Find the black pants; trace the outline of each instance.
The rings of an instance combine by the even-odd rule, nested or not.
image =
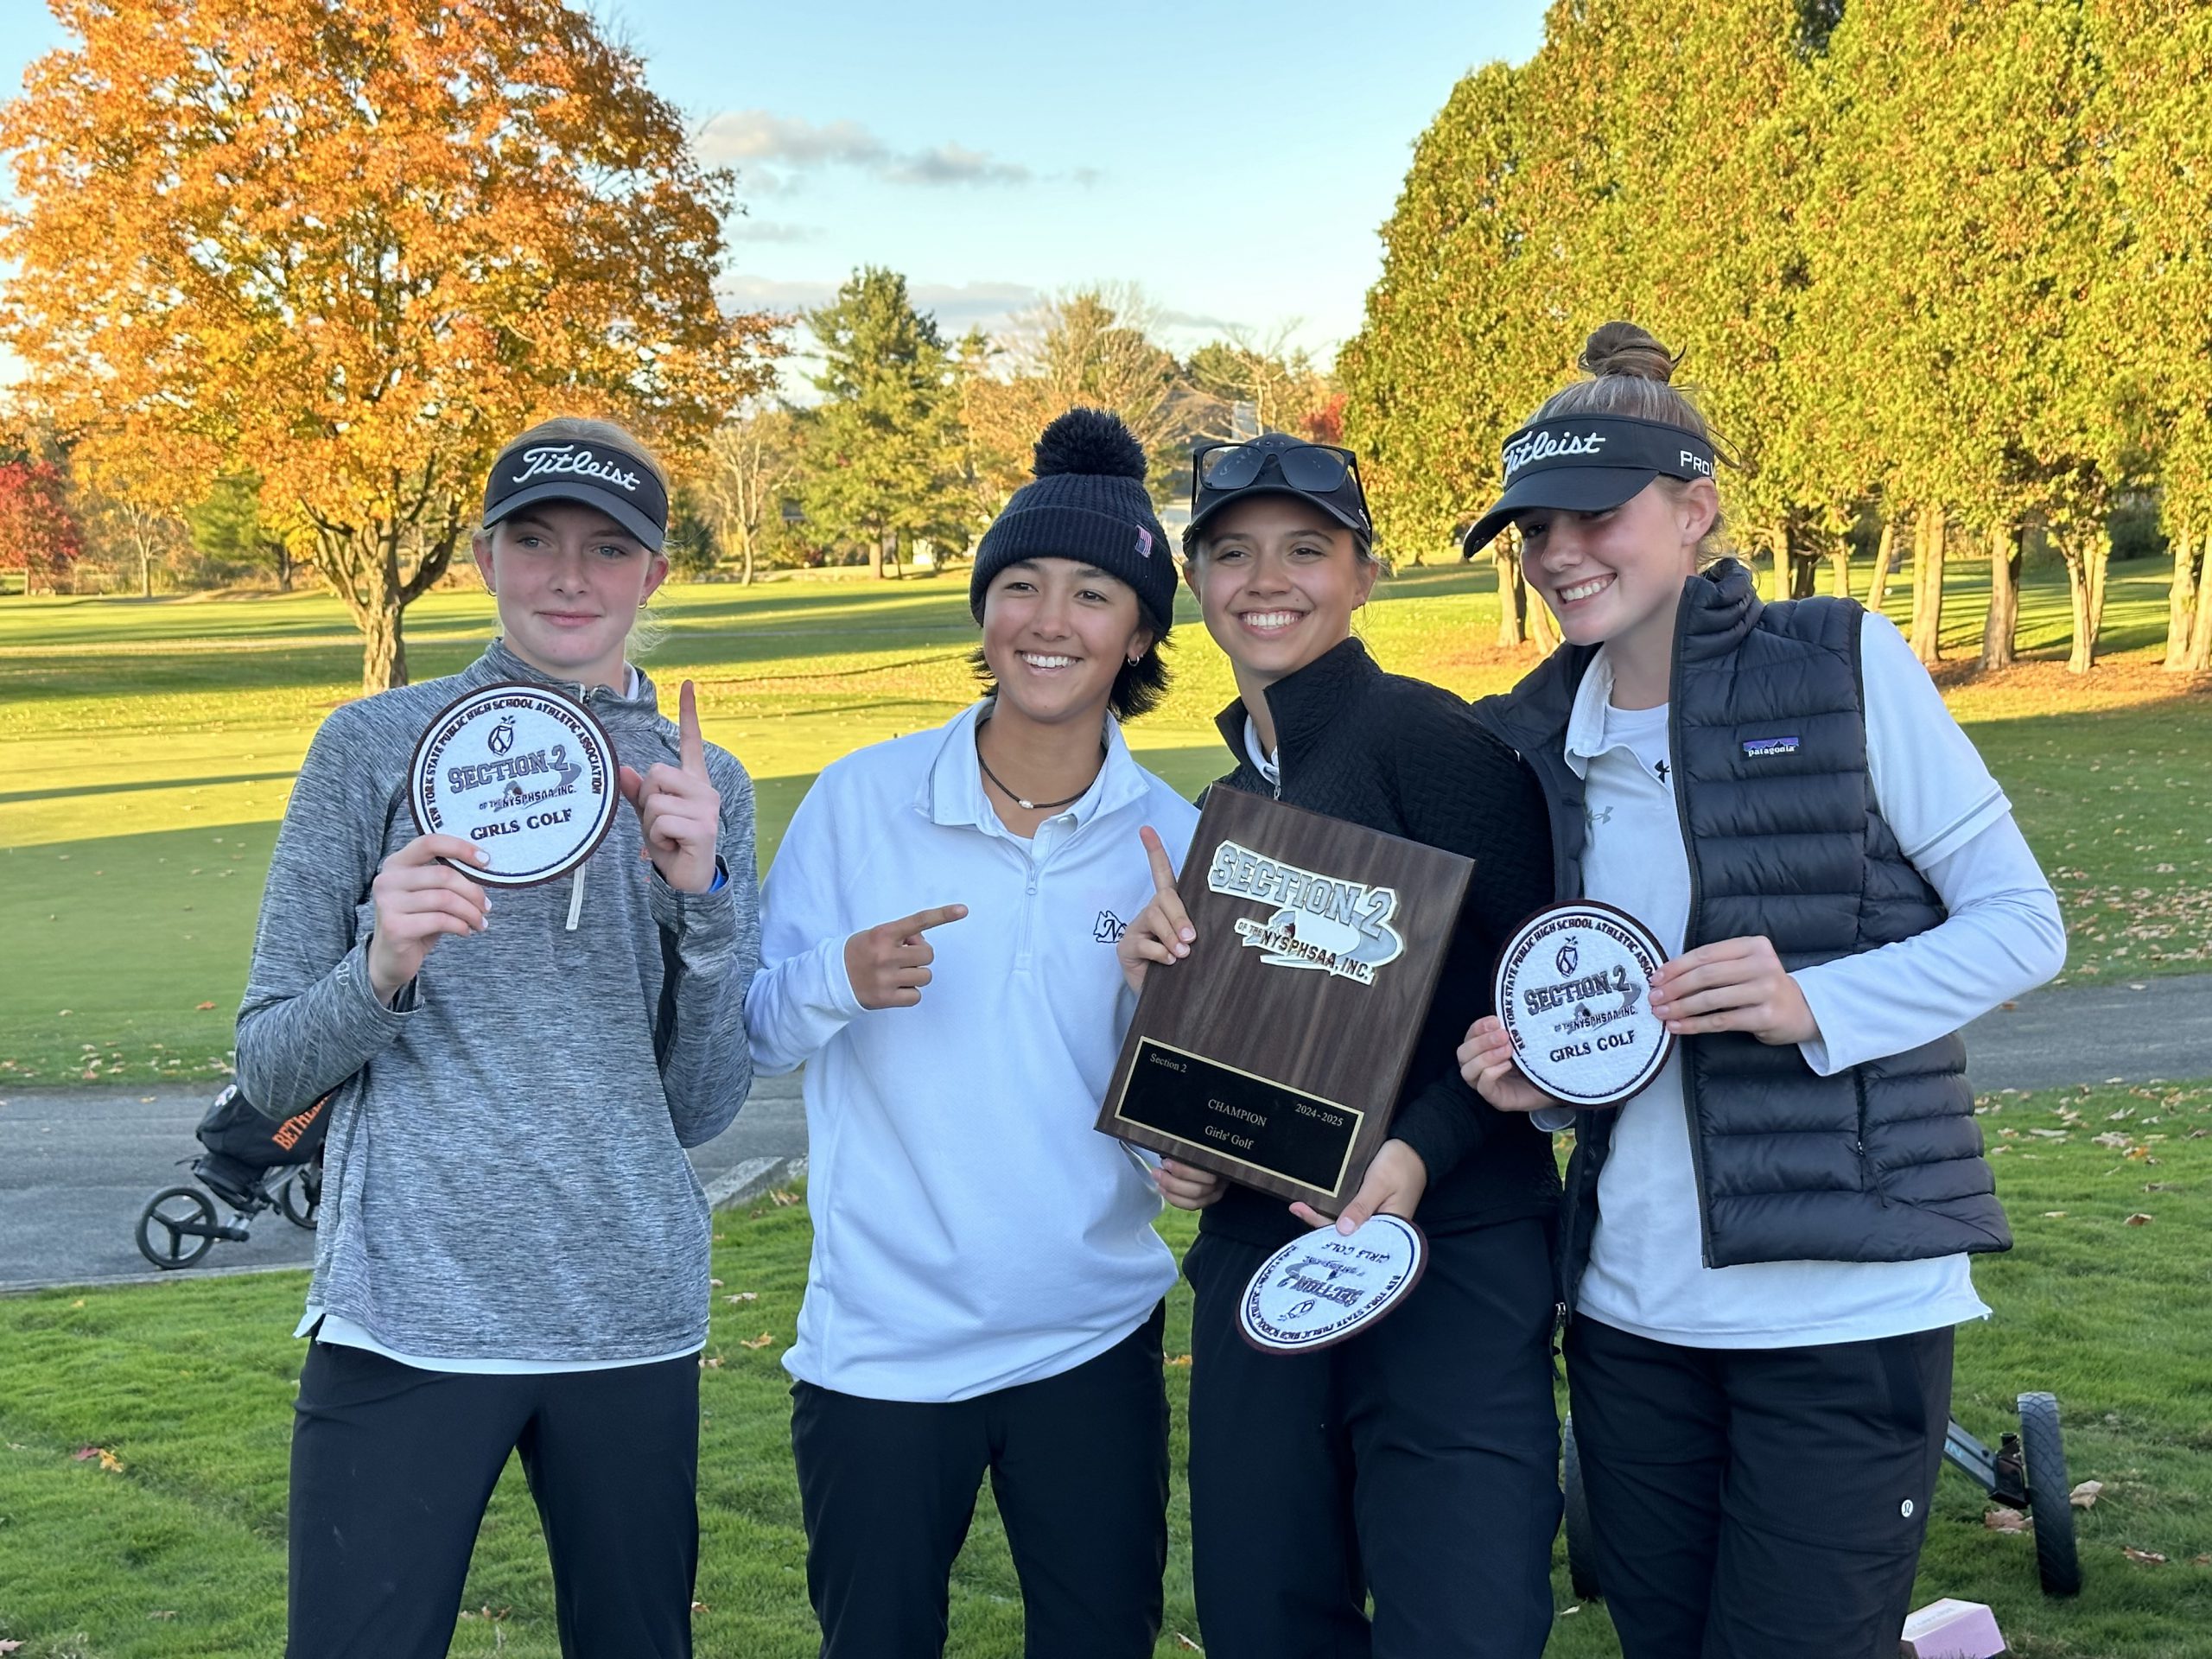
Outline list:
[[[1561,1511],[1551,1350],[1555,1306],[1548,1227],[1530,1219],[1433,1239],[1427,1274],[1402,1305],[1367,1332],[1332,1348],[1294,1357],[1258,1352],[1238,1334],[1235,1306],[1267,1250],[1217,1234],[1202,1234],[1184,1263],[1195,1291],[1189,1469],[1197,1611],[1210,1659],[1529,1659],[1543,1649],[1552,1618],[1549,1554]]]
[[[937,1659],[946,1645],[950,1572],[968,1532],[981,1479],[988,1469],[1021,1590],[1029,1659],[1149,1659],[1161,1623],[1168,1477],[1167,1409],[1161,1367],[1164,1306],[1122,1343],[1065,1374],[956,1402],[923,1403],[865,1399],[800,1382],[794,1385],[793,1444],[807,1539],[809,1593],[823,1632],[823,1659]]]
[[[1578,1316],[1566,1340],[1573,1413],[1601,1583],[1626,1659],[1770,1659],[1779,1654],[1818,1654],[1824,1659],[1894,1659],[1910,1598],[1948,1421],[1954,1341],[1948,1328],[1872,1341],[1769,1350],[1705,1350],[1659,1343]]]
[[[612,1370],[541,1376],[471,1376],[421,1370],[354,1347],[313,1344],[300,1381],[290,1471],[289,1640],[289,1659],[435,1659],[448,1653],[480,1521],[510,1452],[518,1450],[542,1521],[551,1562],[561,1650],[569,1659],[670,1659],[690,1654],[690,1610],[696,1562],[697,1363],[692,1357]]]

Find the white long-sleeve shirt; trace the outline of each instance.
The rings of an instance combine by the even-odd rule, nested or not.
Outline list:
[[[1179,861],[1196,826],[1197,810],[1132,759],[1115,721],[1105,724],[1106,763],[1086,796],[1022,839],[1005,829],[982,790],[974,736],[985,702],[940,728],[871,746],[823,772],[791,821],[765,886],[761,967],[746,1001],[756,1068],[781,1074],[804,1064],[813,1244],[806,1294],[786,1369],[804,1382],[868,1398],[925,1402],[956,1401],[1060,1374],[1104,1351],[1139,1325],[1173,1282],[1173,1259],[1154,1230],[1158,1192],[1127,1147],[1093,1128],[1128,1018],[1115,942],[1154,892],[1139,828],[1151,824]],[[958,903],[969,914],[928,934],[936,957],[918,1007],[865,1011],[855,997],[843,960],[851,933],[933,906]]]
[[[1871,779],[1878,807],[1905,854],[1942,899],[1948,918],[1913,938],[1795,972],[1821,1035],[1799,1047],[1808,1065],[1823,1077],[1939,1039],[2058,971],[2066,938],[2056,900],[2012,819],[2008,801],[1893,624],[1872,614],[1863,621],[1860,651]],[[1599,1217],[1578,1304],[1591,1318],[1654,1339],[1702,1348],[1778,1347],[1871,1339],[1934,1328],[1985,1315],[1965,1255],[1902,1262],[1789,1262],[1706,1268],[1678,1051],[1649,1088],[1622,1107],[1599,1186]],[[1584,891],[1640,917],[1673,955],[1682,948],[1691,892],[1668,762],[1668,708],[1627,711],[1610,707],[1611,671],[1601,650],[1580,685],[1566,739],[1569,763],[1585,774],[1589,827]]]

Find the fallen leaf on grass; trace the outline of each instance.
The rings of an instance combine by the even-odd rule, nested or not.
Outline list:
[[[2206,1567],[2212,1567],[2212,1554],[2200,1554],[2192,1557],[2190,1564],[2193,1566]]]
[[[770,1200],[778,1207],[786,1207],[797,1205],[800,1201],[796,1195],[785,1190],[775,1190],[766,1194]]]
[[[2094,1137],[2093,1144],[2114,1148],[2126,1148],[2133,1143],[2126,1134],[2117,1132],[2107,1132]]]
[[[2024,1533],[2027,1529],[2026,1516],[2021,1511],[2000,1506],[1988,1510],[1985,1516],[1985,1526],[1988,1530],[2007,1533]]]
[[[2084,1481],[2075,1486],[2069,1495],[2069,1503],[2072,1506],[2087,1510],[2094,1506],[2103,1490],[2103,1483],[2094,1479]]]
[[[150,1620],[165,1620],[175,1618],[178,1615],[175,1609],[149,1611],[147,1618]]]
[[[2165,1554],[2158,1552],[2140,1549],[2132,1547],[2123,1547],[2123,1554],[2127,1559],[2144,1564],[2158,1565],[2166,1564],[2169,1559]]]
[[[2043,1218],[2063,1218],[2068,1213],[2063,1211],[2052,1211],[2043,1212]]]
[[[73,1460],[81,1462],[96,1460],[105,1472],[120,1473],[124,1466],[123,1461],[107,1448],[88,1445],[81,1447],[73,1454]]]
[[[731,1304],[748,1303],[757,1300],[757,1293],[743,1292],[731,1294],[725,1298],[726,1302]]]
[[[1178,1649],[1203,1654],[1204,1650],[1198,1643],[1184,1633],[1178,1631],[1174,1636]]]
[[[720,1288],[723,1287],[725,1281],[716,1276],[709,1280],[710,1287]]]
[[[211,1001],[200,1002],[195,1005],[195,1011],[212,1011],[216,1007],[216,1004]]]
[[[748,1350],[757,1351],[769,1345],[774,1339],[772,1332],[763,1332],[757,1338],[741,1340],[740,1345]]]
[[[690,1609],[694,1614],[704,1613],[710,1611],[708,1605],[701,1601],[695,1600],[691,1603]]]
[[[721,1369],[724,1363],[722,1357],[718,1355],[709,1357],[702,1357],[699,1363],[702,1369]]]
[[[1171,1368],[1189,1368],[1192,1363],[1192,1357],[1187,1354],[1167,1357],[1165,1364]]]
[[[2130,1226],[2139,1226],[2150,1224],[2153,1219],[2150,1214],[2140,1212],[2136,1212],[2127,1217],[2124,1224]]]
[[[7,1655],[15,1653],[22,1648],[24,1644],[22,1641],[14,1639],[0,1639],[0,1655]]]

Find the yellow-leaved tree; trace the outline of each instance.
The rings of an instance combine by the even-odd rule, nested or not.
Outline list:
[[[645,86],[639,61],[561,0],[49,0],[70,41],[29,67],[22,96],[0,109],[0,145],[13,154],[17,202],[0,220],[0,258],[9,264],[0,335],[28,365],[24,396],[92,464],[108,454],[159,504],[199,499],[219,475],[251,472],[269,513],[312,526],[316,569],[346,603],[364,635],[364,691],[405,682],[402,612],[442,575],[472,526],[485,471],[501,442],[552,411],[613,416],[682,450],[760,382],[765,319],[723,314],[712,291],[734,180],[698,164],[677,112]]]

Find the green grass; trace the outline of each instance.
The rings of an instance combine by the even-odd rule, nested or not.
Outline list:
[[[334,598],[303,594],[240,599],[0,599],[0,934],[10,945],[10,971],[0,979],[0,1086],[220,1075],[246,965],[255,910],[289,779],[319,721],[358,690],[359,643]],[[2076,979],[2201,969],[2212,959],[2212,841],[2196,808],[2212,775],[2212,703],[2153,665],[2164,629],[2164,565],[2115,566],[2106,638],[2109,661],[2085,683],[2064,673],[2065,593],[2057,572],[2035,573],[2024,588],[2021,641],[2033,659],[2006,676],[1946,677],[1954,706],[2013,796],[2024,826],[2068,901]],[[963,575],[884,584],[824,578],[674,588],[662,605],[671,633],[648,663],[658,680],[698,679],[707,732],[744,760],[758,783],[764,862],[812,776],[830,760],[861,744],[940,722],[973,694],[964,659],[975,639]],[[1471,695],[1507,687],[1534,659],[1495,650],[1495,587],[1487,565],[1412,570],[1383,585],[1360,626],[1383,663]],[[1164,708],[1131,729],[1136,752],[1178,787],[1191,791],[1225,764],[1211,715],[1234,694],[1225,661],[1196,624],[1186,597],[1174,656],[1178,683]],[[492,623],[486,597],[460,590],[431,594],[409,612],[410,664],[417,678],[457,671],[475,655]],[[1956,650],[1978,636],[1987,566],[1954,565],[1945,607]],[[1910,591],[1902,579],[1891,588],[1893,613]]]
[[[2049,1091],[1986,1100],[1985,1122],[2019,1243],[2009,1256],[1982,1259],[1976,1279],[1996,1318],[1961,1332],[1954,1414],[1993,1445],[2021,1389],[2048,1387],[2061,1397],[2073,1478],[2105,1484],[2095,1508],[2076,1512],[2087,1587],[2076,1602],[2049,1602],[2036,1589],[2031,1539],[1987,1530],[1985,1495],[1954,1471],[1940,1482],[1916,1600],[1957,1595],[1993,1604],[2018,1659],[2182,1659],[2212,1655],[2212,1445],[2205,1384],[2212,1365],[2212,1084]],[[275,1654],[283,1628],[286,1454],[300,1346],[288,1337],[304,1290],[302,1274],[278,1274],[0,1300],[0,1638],[23,1642],[18,1659],[181,1659]],[[804,1545],[788,1450],[786,1380],[778,1361],[793,1334],[809,1238],[804,1209],[768,1205],[718,1218],[713,1332],[702,1386],[702,1559],[696,1627],[701,1653],[797,1659],[815,1650],[803,1583]],[[518,1471],[510,1467],[480,1540],[454,1652],[550,1656],[556,1649],[542,1540]],[[964,1659],[998,1659],[1020,1653],[1019,1591],[988,1495],[954,1580],[952,1652]],[[1182,1472],[1187,1369],[1170,1366],[1177,1451],[1165,1656],[1178,1630],[1195,1635]],[[1549,1652],[1566,1659],[1618,1654],[1601,1603],[1562,1614]],[[1188,1354],[1189,1297],[1180,1286],[1171,1298],[1168,1352]],[[1557,1606],[1573,1608],[1560,1553],[1554,1564]],[[1179,1251],[1192,1230],[1179,1214],[1162,1227]],[[2129,1560],[2127,1548],[2165,1555],[2164,1565]]]

